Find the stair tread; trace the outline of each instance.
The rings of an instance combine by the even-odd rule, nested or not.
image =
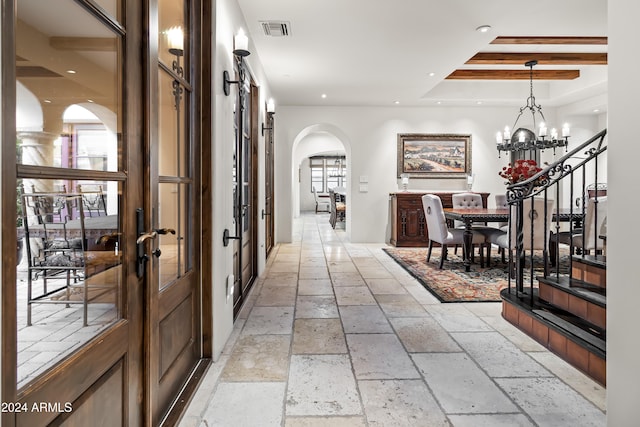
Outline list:
[[[537,278],[539,282],[549,285],[593,303],[606,308],[606,289],[592,285],[580,280],[570,278],[562,275],[559,279],[554,276],[549,276],[547,277],[539,277]]]
[[[606,352],[606,343],[604,340],[585,331],[579,327],[560,317],[548,311],[537,309],[533,309],[532,312],[550,322],[578,337],[594,346],[604,352]]]
[[[588,255],[573,255],[572,258],[573,263],[582,263],[588,265],[594,266],[606,270],[606,256],[600,255]]]

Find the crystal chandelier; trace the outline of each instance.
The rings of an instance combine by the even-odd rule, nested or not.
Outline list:
[[[552,148],[555,155],[555,149],[559,147],[564,147],[567,149],[570,132],[569,125],[565,123],[561,130],[561,137],[558,133],[557,128],[552,128],[549,132],[545,122],[545,118],[540,105],[536,103],[533,93],[533,67],[537,64],[537,60],[532,60],[525,63],[525,66],[530,67],[530,94],[524,106],[520,108],[519,113],[512,128],[516,131],[511,132],[508,126],[505,127],[504,132],[497,132],[496,139],[496,147],[500,156],[500,151],[510,152],[532,150],[543,150],[548,148]],[[539,124],[537,136],[532,130],[520,127],[516,128],[518,121],[522,115],[527,110],[530,112],[533,120],[533,129],[536,129],[536,114],[539,114],[541,120]]]

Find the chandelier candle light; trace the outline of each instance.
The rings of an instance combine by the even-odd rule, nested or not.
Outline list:
[[[533,94],[533,66],[537,65],[537,60],[525,62],[525,66],[530,67],[530,94],[524,106],[520,108],[512,129],[517,129],[512,133],[508,126],[504,127],[504,132],[497,132],[496,139],[496,147],[500,156],[501,151],[507,152],[533,150],[552,148],[555,155],[555,149],[559,147],[563,147],[567,148],[570,135],[570,130],[569,125],[565,123],[561,130],[561,136],[559,136],[557,129],[553,127],[549,132],[545,123],[545,119],[541,105],[536,104],[535,97]],[[522,115],[527,110],[531,113],[533,121],[533,128],[536,129],[536,114],[540,115],[541,120],[539,124],[537,137],[533,131],[522,127],[516,128],[518,121]]]

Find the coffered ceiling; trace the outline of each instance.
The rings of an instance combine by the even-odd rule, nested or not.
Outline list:
[[[539,62],[534,68],[534,84],[537,100],[545,105],[558,106],[583,104],[586,114],[595,108],[606,109],[607,71],[607,4],[605,0],[539,0],[534,2],[518,0],[397,0],[390,2],[379,0],[329,0],[317,1],[269,0],[238,0],[247,25],[253,49],[263,65],[270,85],[280,105],[426,106],[435,105],[521,105],[529,92],[529,70],[524,64],[531,59]],[[492,26],[489,32],[482,33],[475,30],[482,25]],[[265,27],[275,29],[276,35],[265,34]],[[285,23],[285,35],[280,31]]]

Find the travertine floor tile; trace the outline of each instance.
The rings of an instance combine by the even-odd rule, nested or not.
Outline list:
[[[286,404],[286,415],[318,415],[322,416],[333,415],[362,415],[362,410],[355,380],[352,373],[348,355],[295,355],[291,357]]]
[[[519,414],[493,414],[491,415],[480,414],[476,415],[450,415],[449,418],[454,427],[536,427],[533,423],[529,421],[525,415]]]
[[[334,287],[355,286],[366,286],[365,280],[361,277],[359,273],[353,273],[333,272],[330,273],[332,282]]]
[[[474,362],[466,353],[422,353],[411,355],[413,360],[426,380],[428,385],[446,413],[458,414],[473,413],[515,413],[520,411],[495,384]]]
[[[292,352],[294,354],[326,354],[347,353],[345,338],[339,318],[333,319],[298,319],[295,321]]]
[[[246,322],[242,333],[246,335],[275,334],[291,334],[292,330],[294,311],[294,307],[254,307],[251,311],[249,316]]]
[[[606,389],[554,354],[549,352],[531,352],[529,355],[550,371],[557,376],[571,387],[580,393],[602,411],[606,411]]]
[[[339,309],[345,333],[393,333],[392,329],[387,319],[381,309],[376,305],[369,305],[367,306],[340,306]]]
[[[343,287],[334,287],[334,290],[338,305],[375,305],[376,301],[367,286],[345,286]]]
[[[287,372],[289,361],[290,335],[250,335],[239,338],[221,376],[222,381],[233,381],[237,382],[248,381],[285,381],[287,377]]]
[[[469,332],[467,333],[452,333],[452,337],[462,346],[489,376],[494,377],[543,377],[552,375],[538,363],[497,332]]]
[[[330,279],[300,279],[298,282],[298,295],[333,295],[333,289],[332,284]]]
[[[410,379],[419,378],[419,374],[408,355],[395,334],[347,334],[347,343],[352,359],[353,367],[356,374],[356,378],[360,380],[369,379]]]
[[[334,416],[330,417],[286,417],[285,427],[365,427],[366,424],[363,416]]]
[[[462,332],[489,331],[493,329],[477,316],[461,305],[455,304],[442,304],[438,305],[428,305],[424,307],[443,328],[450,332]]]
[[[365,279],[365,281],[374,295],[383,294],[405,294],[407,293],[404,287],[394,278],[385,278],[381,279],[377,278],[373,278],[369,279]]]
[[[223,383],[219,384],[212,401],[204,416],[207,426],[252,426],[277,427],[282,425],[282,402],[285,391],[285,383],[281,382],[253,383]]]
[[[537,424],[543,426],[578,426],[582,427],[601,426],[606,425],[606,417],[604,413],[579,394],[557,378],[501,378],[496,381],[516,403],[526,411]]]
[[[297,287],[263,287],[255,303],[255,306],[275,306],[290,307],[295,305]]]
[[[375,297],[382,309],[388,317],[415,317],[428,316],[428,314],[422,305],[417,302],[411,295],[406,293],[399,295],[376,295]]]
[[[318,296],[300,295],[297,299],[295,318],[335,318],[339,317],[336,301],[333,295],[324,295]]]
[[[450,425],[434,398],[422,380],[377,380],[373,381],[358,381],[366,414],[370,425],[379,426],[400,426],[404,427],[445,426]]]
[[[419,352],[462,352],[461,348],[443,328],[432,318],[430,316],[416,318],[410,317],[406,318],[398,317],[389,319],[396,333],[408,352],[412,353]]]

